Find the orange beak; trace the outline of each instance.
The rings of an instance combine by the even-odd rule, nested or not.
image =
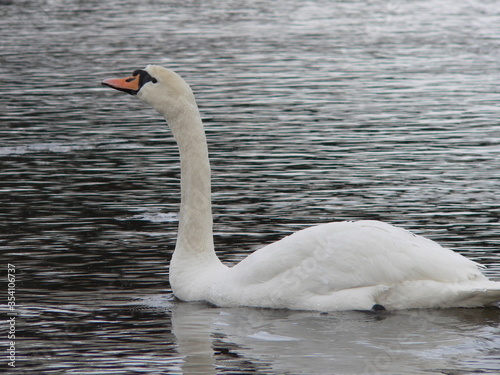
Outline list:
[[[108,86],[117,90],[122,91],[128,93],[132,95],[136,95],[140,88],[140,75],[135,75],[137,76],[132,76],[127,78],[107,79],[101,82],[103,85]]]

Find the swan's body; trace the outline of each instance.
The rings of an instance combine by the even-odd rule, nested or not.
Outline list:
[[[105,80],[103,84],[138,96],[164,116],[172,131],[179,147],[181,163],[181,205],[177,243],[170,265],[170,282],[175,295],[183,301],[207,301],[218,306],[247,306],[328,311],[333,310],[370,309],[375,305],[381,305],[388,309],[446,307],[470,307],[490,305],[500,301],[500,282],[489,281],[480,271],[480,265],[429,240],[388,224],[376,221],[340,222],[319,225],[302,230],[255,252],[233,267],[224,266],[216,256],[213,243],[209,161],[205,134],[194,96],[186,82],[174,72],[151,64],[143,70],[137,70],[130,78]]]

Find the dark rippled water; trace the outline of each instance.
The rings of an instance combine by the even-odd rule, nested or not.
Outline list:
[[[2,326],[2,369],[21,374],[87,374],[240,373],[321,374],[344,373],[452,374],[500,372],[499,311],[492,309],[400,312],[381,316],[356,312],[321,314],[253,309],[217,309],[198,304],[176,302],[171,295],[166,267],[175,243],[179,197],[179,165],[175,144],[161,117],[135,99],[99,86],[102,79],[126,74],[151,62],[175,69],[194,87],[206,126],[213,169],[215,240],[219,255],[227,262],[237,261],[256,248],[306,226],[335,220],[378,219],[409,228],[488,266],[486,274],[500,281],[500,121],[500,9],[494,1],[472,0],[459,3],[445,0],[399,1],[183,1],[0,1],[0,138],[0,210],[2,267],[16,266],[16,369],[8,367],[6,330]],[[4,277],[2,299],[7,303],[7,284]]]

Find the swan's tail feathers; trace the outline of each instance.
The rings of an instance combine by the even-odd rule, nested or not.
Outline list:
[[[482,288],[480,287],[462,291],[458,292],[456,300],[460,307],[471,307],[490,306],[500,304],[500,282],[495,286],[490,286]]]
[[[411,281],[400,284],[389,289],[376,298],[376,303],[380,304],[389,309],[429,308],[470,307],[495,306],[500,304],[500,282],[489,281],[474,283],[444,283],[426,280],[427,281]]]

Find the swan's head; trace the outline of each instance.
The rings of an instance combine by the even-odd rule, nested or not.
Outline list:
[[[150,105],[156,110],[168,118],[182,111],[187,106],[196,106],[194,96],[188,84],[176,73],[168,69],[154,65],[148,65],[146,68],[135,70],[130,77],[114,79],[107,79],[102,82],[103,85],[134,95]]]

